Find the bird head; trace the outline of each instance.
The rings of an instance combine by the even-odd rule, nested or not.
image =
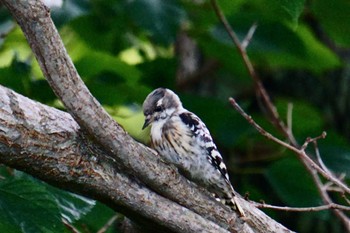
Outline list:
[[[157,88],[148,95],[145,100],[143,104],[143,112],[145,116],[145,121],[142,129],[146,128],[149,125],[153,123],[158,121],[165,120],[173,114],[177,109],[182,108],[182,104],[178,96],[172,91],[168,89],[164,88]]]

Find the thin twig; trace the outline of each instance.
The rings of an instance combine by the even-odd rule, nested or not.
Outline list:
[[[311,142],[318,140],[320,138],[311,139],[307,139],[302,147],[298,149],[300,147],[293,134],[291,128],[288,127],[290,123],[286,126],[280,118],[278,113],[268,94],[254,68],[246,52],[246,46],[242,46],[236,34],[228,22],[218,4],[216,0],[210,0],[217,16],[224,26],[240,54],[249,74],[254,81],[257,97],[260,97],[265,105],[266,110],[269,115],[271,121],[280,132],[289,140],[290,144],[287,143],[273,136],[257,124],[254,121],[250,116],[246,114],[234,100],[230,97],[230,101],[234,108],[251,124],[264,136],[271,140],[272,140],[279,144],[296,153],[301,161],[312,176],[317,187],[323,199],[326,204],[334,204],[325,189],[317,173],[321,174],[325,178],[341,188],[347,193],[350,194],[350,188],[332,174],[323,169],[314,162],[305,152],[307,145]],[[350,231],[350,227],[349,218],[340,210],[337,209],[333,211],[344,223],[345,227]],[[325,137],[325,134],[320,135]]]
[[[349,205],[350,205],[350,201],[343,192],[343,195],[342,196],[347,203]]]
[[[245,66],[249,74],[252,78],[254,82],[257,96],[261,98],[265,104],[268,114],[271,119],[272,123],[290,140],[293,145],[298,145],[293,135],[289,133],[286,126],[280,119],[279,115],[268,94],[254,68],[246,52],[246,48],[242,46],[240,41],[237,35],[231,27],[221,9],[216,0],[211,0],[211,3],[217,16],[225,28],[225,29],[235,45],[243,60]]]
[[[288,103],[287,108],[287,129],[288,129],[290,134],[292,134],[293,128],[292,129],[293,119],[292,121],[293,117],[292,118],[293,110],[293,103]]]
[[[74,233],[79,233],[81,232],[72,225],[64,218],[61,219],[65,227],[70,231]]]
[[[312,143],[314,144],[314,148],[317,160],[322,169],[326,171],[327,173],[332,174],[333,174],[325,165],[320,155],[319,149],[318,147],[317,140],[316,140]]]
[[[337,187],[334,187],[334,184],[330,182],[328,182],[324,185],[327,191],[340,193],[343,194],[344,192],[341,188]]]
[[[329,205],[324,205],[313,207],[288,207],[276,206],[268,204],[262,203],[255,203],[257,202],[253,203],[257,208],[265,208],[269,209],[280,210],[290,212],[315,212],[333,209],[337,209],[346,211],[350,211],[350,207],[333,203],[327,204]]]
[[[246,36],[242,42],[241,45],[244,50],[246,50],[246,49],[248,46],[257,28],[257,23],[254,23],[250,28]]]
[[[105,233],[112,225],[120,216],[120,214],[117,214],[115,215],[109,219],[105,225],[99,230],[98,231],[97,233]]]
[[[273,141],[279,144],[296,153],[299,153],[300,151],[299,149],[275,137],[269,133],[265,130],[253,120],[251,116],[246,113],[238,104],[235,100],[234,98],[229,98],[229,101],[234,108],[253,126],[260,134]]]
[[[316,145],[315,149],[317,153],[318,151],[317,144],[317,140],[322,139],[324,139],[327,135],[327,134],[324,130],[321,135],[318,136],[313,138],[309,137],[307,138],[301,148],[301,150],[305,150],[307,148],[310,143],[314,143],[314,145]]]
[[[327,204],[334,204],[332,200],[327,192],[324,187],[322,182],[315,169],[308,169],[312,171],[311,174],[316,184],[317,189],[318,189],[322,199],[323,199],[323,202]],[[334,209],[333,211],[336,216],[343,222],[345,227],[347,230],[347,232],[350,232],[350,221],[348,217],[340,210],[338,209]]]
[[[301,149],[299,149],[275,137],[269,133],[265,130],[252,119],[252,117],[247,114],[238,104],[233,98],[229,98],[229,100],[231,104],[249,123],[262,135],[271,140],[292,151],[298,155],[301,159],[307,163],[310,168],[314,169],[322,175],[327,180],[332,182],[342,188],[346,193],[350,194],[350,188],[348,187],[342,182],[337,178],[330,174],[325,171],[319,166],[306,154],[305,150]],[[326,135],[324,133],[319,136],[315,138],[313,138],[307,139],[311,142],[318,139]]]

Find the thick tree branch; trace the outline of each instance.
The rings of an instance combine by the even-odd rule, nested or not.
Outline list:
[[[153,222],[178,232],[196,232],[200,229],[206,232],[227,232],[221,228],[191,211],[158,195],[143,185],[136,178],[124,174],[118,163],[112,158],[100,147],[88,139],[71,116],[66,113],[33,101],[6,88],[0,86],[0,162],[10,166],[24,171],[49,183],[62,188],[100,201],[133,219],[143,222],[142,226],[153,225]],[[232,228],[240,232],[290,232],[255,208],[251,208],[251,204],[242,201],[243,207],[249,211],[250,225],[243,223],[242,229]],[[201,200],[201,191],[192,186],[192,192],[182,194],[195,206],[198,199],[200,203],[211,202],[211,199]],[[219,202],[213,201],[218,206],[202,205],[203,210],[208,212],[204,216],[216,215],[211,212],[221,211],[222,217],[226,217],[231,213],[220,207]],[[229,218],[220,220],[229,222]],[[144,223],[147,218],[151,223]]]
[[[43,126],[38,120],[38,128],[25,128],[25,133],[30,137],[22,144],[18,144],[15,138],[8,138],[5,133],[1,142],[5,148],[10,149],[11,153],[4,151],[0,156],[3,163],[25,171],[35,176],[61,187],[102,201],[115,209],[124,213],[137,219],[151,219],[173,231],[182,232],[196,232],[200,231],[215,232],[224,232],[223,228],[228,228],[232,231],[239,232],[288,232],[288,230],[265,215],[246,201],[241,200],[243,206],[248,215],[249,221],[245,222],[237,218],[237,214],[217,202],[206,193],[204,193],[184,178],[172,167],[162,162],[154,152],[145,146],[134,141],[105,111],[90,93],[80,78],[51,20],[48,9],[39,1],[29,0],[2,0],[3,4],[8,8],[22,29],[36,57],[45,76],[56,94],[62,101],[77,123],[70,118],[69,122],[74,122],[75,128],[79,124],[81,132],[88,132],[88,136],[104,148],[104,155],[101,161],[108,161],[108,167],[93,161],[95,157],[99,160],[99,156],[85,157],[79,156],[80,143],[74,142],[78,150],[70,153],[63,157],[59,156],[53,156],[41,157],[43,153],[40,149],[51,149],[50,144],[40,144],[40,138],[44,139],[46,134],[41,132],[39,138],[34,137],[41,146],[33,147],[33,151],[27,151],[26,143],[34,139],[29,136],[36,134],[29,130],[41,131]],[[57,139],[50,137],[51,143],[60,144],[59,138],[67,145],[64,135],[71,136],[64,129]],[[27,122],[27,117],[36,122],[26,113],[22,120]],[[128,189],[127,195],[120,192],[123,188]],[[23,131],[17,131],[13,133],[19,137]],[[166,207],[158,206],[158,201],[162,201]],[[151,190],[153,190],[171,200],[167,200]],[[163,210],[169,210],[170,215],[164,214]],[[45,116],[55,121],[55,117]],[[91,156],[96,152],[86,152]],[[62,151],[55,149],[59,155]],[[10,130],[5,127],[3,132]],[[45,126],[50,128],[50,124],[45,124]],[[7,121],[1,122],[6,126]],[[119,210],[122,205],[125,209]],[[14,147],[10,145],[16,145],[17,151]],[[16,111],[11,112],[16,116]],[[38,119],[43,119],[37,114]],[[16,98],[13,96],[7,99]]]
[[[120,173],[118,164],[112,159],[99,147],[89,141],[73,118],[68,114],[32,101],[5,88],[0,86],[0,162],[21,170],[57,186],[101,201],[118,211],[137,220],[152,221],[174,231],[197,232],[201,229],[210,232],[228,232],[203,218],[191,211],[155,193],[130,176]],[[142,225],[152,226],[152,224],[143,223]]]

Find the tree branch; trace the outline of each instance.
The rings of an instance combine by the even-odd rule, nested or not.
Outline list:
[[[134,178],[120,172],[119,165],[104,152],[101,147],[97,146],[89,140],[69,114],[60,111],[37,103],[17,94],[10,90],[0,86],[0,162],[28,173],[61,188],[101,201],[116,210],[139,221],[147,219],[174,231],[193,232],[198,232],[198,229],[205,229],[211,232],[228,232],[209,221],[191,211],[157,194],[143,185]],[[153,227],[150,223],[141,223]]]
[[[40,105],[40,114],[32,115],[31,110],[36,108],[20,104],[27,99],[7,90],[3,99],[8,102],[1,109],[6,117],[1,123],[1,146],[0,161],[5,164],[24,171],[59,187],[99,200],[136,221],[144,223],[149,219],[160,227],[176,232],[226,232],[226,228],[234,232],[291,232],[241,198],[243,208],[248,215],[247,223],[236,217],[238,215],[222,205],[180,175],[177,170],[161,161],[152,150],[133,140],[105,111],[84,85],[67,53],[50,17],[49,11],[40,1],[28,0],[2,0],[3,4],[7,7],[21,27],[35,55],[44,74],[55,93],[73,116],[74,120],[68,115],[61,112],[52,114],[54,110]],[[13,122],[9,128],[7,122]],[[23,126],[22,122],[31,122]],[[94,141],[87,141],[91,137]]]
[[[270,209],[279,210],[290,212],[315,212],[333,209],[337,209],[346,211],[350,211],[350,207],[333,203],[331,203],[327,205],[318,206],[314,207],[289,207],[285,206],[285,207],[280,206],[276,206],[263,203],[256,203],[255,206],[259,208],[266,208]]]
[[[231,103],[239,113],[264,136],[274,141],[295,153],[306,169],[311,175],[314,181],[325,204],[330,205],[334,204],[323,184],[320,179],[319,174],[329,181],[333,183],[345,192],[345,193],[350,194],[350,188],[326,169],[324,169],[316,163],[306,154],[305,149],[309,142],[307,140],[301,148],[293,135],[292,129],[287,126],[291,126],[291,118],[288,118],[289,121],[287,125],[282,121],[264,86],[261,81],[252,64],[246,51],[247,44],[245,41],[241,42],[235,32],[231,27],[216,0],[211,0],[211,3],[217,16],[235,45],[245,65],[250,76],[253,80],[255,85],[256,95],[261,98],[267,113],[272,123],[285,137],[290,143],[286,143],[270,134],[256,124],[252,118],[243,111],[237,103],[235,103],[234,99],[230,98]],[[347,230],[350,231],[350,220],[340,209],[333,209],[333,211],[343,223]],[[250,31],[247,37],[249,38]]]
[[[162,227],[166,227],[178,232],[198,232],[198,229],[205,229],[209,232],[227,232],[221,228],[191,211],[157,194],[145,186],[135,177],[123,173],[122,167],[99,146],[89,139],[69,114],[33,101],[1,86],[0,87],[0,162],[12,167],[26,172],[53,185],[100,201],[131,218],[145,225],[154,226],[154,222]],[[243,208],[249,211],[249,227],[247,223],[236,222],[237,226],[232,229],[238,231],[238,227],[242,227],[240,232],[291,232],[271,219],[246,201],[242,201]],[[232,213],[215,201],[209,198],[203,200],[203,195],[200,190],[186,182],[187,186],[191,186],[191,192],[181,194],[195,205],[203,202],[202,211],[203,217],[215,216],[215,211],[220,212],[222,216],[217,220],[222,226],[224,221],[230,221]],[[178,189],[181,185],[176,183],[174,189]],[[145,218],[153,223],[145,223]],[[262,222],[265,231],[260,228]],[[163,172],[158,170],[159,175]]]
[[[328,194],[326,189],[320,179],[318,172],[322,175],[329,181],[336,185],[344,192],[348,194],[350,189],[340,180],[331,173],[327,172],[328,170],[324,170],[319,166],[306,154],[305,150],[309,143],[325,137],[326,133],[324,132],[319,136],[315,138],[308,138],[300,149],[295,146],[289,144],[275,137],[269,133],[265,130],[252,119],[237,103],[233,98],[229,98],[230,103],[260,134],[297,154],[299,158],[305,166],[311,175],[321,196],[323,200],[326,205],[332,206],[336,205],[332,200]],[[350,219],[340,210],[345,210],[342,208],[332,208],[337,217],[342,220],[347,230],[350,231]],[[318,153],[318,148],[316,148],[316,153]]]
[[[236,47],[238,51],[251,78],[253,79],[255,87],[257,97],[262,99],[263,103],[265,104],[268,115],[271,119],[272,123],[287,137],[294,143],[296,141],[293,135],[289,133],[285,124],[281,121],[278,113],[261,81],[252,64],[246,51],[248,44],[246,43],[242,44],[239,39],[237,35],[230,25],[217,2],[217,0],[211,0],[211,3],[218,18],[223,25],[229,36],[232,40]],[[246,38],[249,38],[249,33],[250,35],[252,30],[254,33],[256,26],[255,28],[256,22],[252,27]]]
[[[58,97],[64,104],[73,117],[77,122],[95,141],[99,143],[108,151],[108,155],[114,158],[122,168],[130,174],[137,177],[148,186],[167,197],[193,209],[197,212],[210,219],[219,222],[226,227],[237,220],[237,215],[230,211],[217,207],[217,203],[201,193],[195,198],[199,206],[193,206],[186,195],[190,193],[197,193],[184,177],[180,176],[174,168],[165,164],[159,160],[154,151],[135,141],[111,118],[92,95],[80,78],[71,60],[66,51],[55,27],[50,17],[49,10],[39,1],[21,1],[3,0],[3,2],[8,8],[22,29],[35,55],[42,70],[50,85]],[[211,214],[204,210],[207,208],[213,210]]]

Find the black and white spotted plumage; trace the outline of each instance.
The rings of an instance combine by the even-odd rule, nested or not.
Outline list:
[[[244,216],[243,210],[236,202],[233,188],[229,180],[227,169],[219,152],[205,124],[194,114],[183,108],[182,104],[179,98],[175,93],[168,89],[162,88],[158,88],[148,95],[143,104],[143,109],[146,120],[143,129],[151,124],[151,140],[153,148],[167,161],[173,164],[189,179],[213,193],[232,207],[237,208],[241,215]]]

